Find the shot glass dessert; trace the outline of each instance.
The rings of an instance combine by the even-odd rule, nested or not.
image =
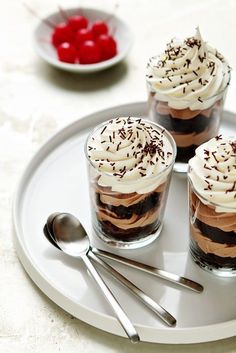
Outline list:
[[[148,61],[146,79],[148,92],[149,112],[150,118],[167,129],[173,136],[177,145],[177,154],[175,170],[181,172],[187,172],[187,163],[190,158],[194,156],[195,150],[198,146],[207,141],[218,134],[225,96],[230,80],[230,68],[227,62],[219,52],[208,45],[202,38],[198,27],[195,36],[188,38],[184,41],[173,39],[167,45],[165,52],[159,56],[153,57]]]
[[[196,155],[189,162],[189,170],[188,174],[189,186],[190,245],[190,251],[195,262],[203,268],[221,276],[236,276],[236,138],[224,138],[219,135],[196,149]]]
[[[162,127],[152,122],[139,118],[127,117],[118,117],[100,125],[89,135],[86,144],[86,153],[88,164],[93,227],[97,235],[110,245],[122,248],[135,248],[143,246],[153,241],[160,234],[163,222],[163,218],[171,174],[176,154],[176,147],[172,136]]]

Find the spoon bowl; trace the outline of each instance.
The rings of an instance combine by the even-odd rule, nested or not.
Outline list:
[[[80,222],[77,218],[70,214],[64,213],[55,214],[49,217],[47,224],[49,224],[50,233],[52,233],[55,240],[58,245],[63,251],[69,255],[76,257],[80,257],[84,255],[88,252],[90,247],[90,243],[89,238],[85,230]]]
[[[43,226],[43,231],[46,238],[50,243],[58,249],[61,250],[60,248],[54,239],[53,235],[49,232],[47,225],[45,224],[44,228]]]

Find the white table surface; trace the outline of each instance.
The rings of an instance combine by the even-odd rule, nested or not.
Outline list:
[[[40,60],[34,52],[32,45],[32,32],[38,21],[25,10],[20,0],[0,1],[0,283],[0,353],[32,353],[81,352],[85,353],[136,352],[154,353],[181,352],[206,352],[223,353],[236,352],[236,338],[196,345],[165,345],[141,343],[134,346],[126,340],[98,330],[74,318],[55,305],[38,289],[26,274],[19,262],[12,242],[11,205],[13,194],[22,171],[30,157],[46,139],[63,126],[88,113],[113,105],[146,99],[145,82],[145,64],[148,57],[160,51],[168,40],[175,35],[188,36],[194,32],[194,28],[199,25],[205,39],[218,48],[228,59],[231,66],[235,68],[236,56],[235,40],[236,36],[235,16],[236,12],[236,0],[120,0],[118,14],[129,23],[135,35],[135,43],[126,61],[110,70],[88,76],[80,76],[55,70]],[[68,4],[68,0],[63,2],[58,0],[28,0],[29,5],[44,15],[56,9],[58,4]],[[83,1],[74,4],[92,5],[111,10],[116,1],[106,0]],[[225,108],[236,111],[236,101],[233,96],[236,91],[236,82],[233,78]]]

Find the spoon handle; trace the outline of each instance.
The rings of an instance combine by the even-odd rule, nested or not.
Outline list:
[[[137,262],[109,252],[92,247],[91,249],[93,253],[99,256],[101,256],[105,258],[114,260],[118,262],[143,271],[145,272],[164,279],[189,289],[196,292],[201,293],[203,290],[203,286],[200,284],[187,278],[153,267],[142,263]]]
[[[94,279],[100,288],[104,295],[107,300],[108,301],[117,317],[118,320],[132,343],[136,343],[140,340],[139,336],[136,330],[131,322],[115,298],[112,293],[103,280],[97,271],[87,255],[83,255],[82,258],[87,268]]]
[[[172,326],[176,324],[176,319],[168,312],[161,306],[158,304],[151,298],[124,276],[117,271],[115,269],[99,258],[91,251],[89,251],[88,256],[101,266],[110,274],[117,280],[125,286],[148,307],[158,315],[164,322],[170,326]]]

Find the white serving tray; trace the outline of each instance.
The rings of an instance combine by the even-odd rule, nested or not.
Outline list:
[[[108,119],[118,116],[146,116],[146,105],[143,101],[115,107],[89,115],[77,121],[60,131],[40,149],[27,166],[19,184],[13,207],[13,219],[15,230],[15,242],[18,255],[24,267],[34,282],[50,299],[77,318],[105,331],[124,337],[123,331],[105,300],[80,260],[71,259],[51,246],[43,236],[43,226],[49,214],[56,211],[68,211],[78,216],[90,234],[93,245],[106,249],[105,245],[91,233],[90,215],[86,166],[84,155],[84,142],[88,132],[95,126]],[[188,235],[186,177],[174,174],[172,180],[165,217],[164,228],[159,238],[152,244],[142,249],[113,251],[119,254],[190,278],[204,284],[205,290],[201,295],[171,284],[120,264],[111,263],[177,318],[177,325],[173,328],[166,327],[154,314],[145,307],[125,289],[103,272],[104,277],[139,332],[142,341],[164,343],[196,343],[222,339],[236,335],[236,279],[218,278],[204,271],[194,264],[188,253]],[[221,132],[236,136],[235,115],[225,111]]]

